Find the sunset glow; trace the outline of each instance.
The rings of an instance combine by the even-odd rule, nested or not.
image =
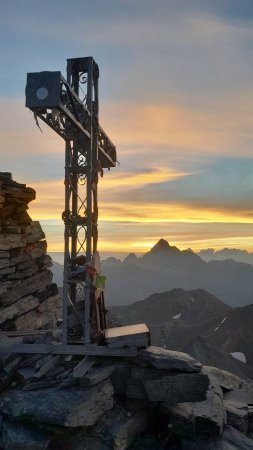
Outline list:
[[[253,9],[246,14],[240,6],[236,8],[226,2],[162,1],[141,0],[116,2],[96,0],[90,3],[78,1],[79,14],[66,2],[53,4],[45,0],[40,23],[38,23],[36,6],[24,0],[30,7],[24,8],[15,0],[8,5],[3,4],[0,20],[1,24],[2,42],[8,42],[8,51],[3,50],[3,69],[1,73],[0,100],[1,171],[11,171],[15,180],[26,183],[37,191],[37,199],[30,204],[30,215],[35,220],[40,220],[47,236],[49,252],[63,251],[63,226],[61,218],[64,207],[64,141],[43,123],[38,128],[31,113],[24,107],[26,72],[60,69],[65,77],[66,57],[93,55],[100,68],[100,118],[101,124],[117,147],[119,166],[105,172],[99,182],[99,249],[103,252],[145,252],[162,237],[182,249],[190,247],[194,250],[209,247],[215,248],[232,247],[253,250],[253,210],[252,203],[253,181],[253,94],[252,27]],[[75,24],[70,35],[65,25],[70,16]],[[102,7],[103,17],[99,12]]]

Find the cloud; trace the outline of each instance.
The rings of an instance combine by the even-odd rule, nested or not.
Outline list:
[[[50,179],[61,176],[63,172],[64,162],[64,140],[59,137],[45,124],[41,124],[43,134],[37,127],[32,114],[24,105],[24,100],[13,98],[12,99],[0,98],[1,107],[0,110],[0,128],[1,150],[0,150],[2,170],[13,172],[13,177],[18,180],[27,183],[32,183],[36,182],[40,179]]]
[[[159,223],[181,222],[196,223],[220,222],[227,223],[253,223],[253,211],[251,207],[252,179],[251,174],[253,159],[222,159],[213,164],[204,166],[194,174],[162,169],[141,171],[140,174],[131,172],[119,172],[115,169],[114,175],[106,174],[99,184],[99,219],[102,221],[106,220],[110,222]],[[37,192],[37,200],[31,204],[31,210],[34,218],[59,219],[64,208],[64,192],[63,179],[58,180],[38,182],[34,186]],[[80,192],[85,188],[80,187]]]
[[[103,184],[101,183],[100,197],[103,208],[104,214],[120,215],[121,217],[128,216],[135,220],[142,215],[144,221],[152,220],[155,215],[157,221],[175,220],[198,221],[230,221],[251,222],[253,214],[252,203],[251,199],[253,187],[252,175],[253,167],[253,158],[223,158],[214,159],[211,163],[207,158],[202,158],[202,165],[198,164],[198,169],[185,176],[167,181],[152,183],[142,186],[129,186],[128,190],[124,188],[115,190],[111,189],[110,193],[103,189]],[[181,170],[187,165],[187,161],[183,161]]]
[[[189,176],[191,173],[176,171],[171,168],[167,168],[161,167],[155,168],[155,163],[153,169],[143,169],[139,166],[135,172],[131,171],[114,170],[111,174],[109,174],[102,179],[100,185],[102,189],[105,196],[108,189],[112,194],[114,189],[119,192],[128,188],[138,188],[143,187],[150,184],[155,184],[177,179]]]
[[[13,172],[14,178],[34,186],[37,191],[37,199],[31,206],[31,212],[35,218],[59,219],[64,208],[64,142],[44,124],[42,135],[24,105],[25,75],[27,71],[52,70],[65,70],[65,57],[93,54],[100,67],[100,99],[101,123],[118,148],[118,155],[121,165],[105,175],[99,186],[100,218],[103,247],[108,246],[106,237],[113,248],[121,246],[134,248],[139,237],[142,245],[171,234],[182,242],[186,239],[198,246],[202,226],[205,240],[208,234],[219,242],[227,236],[250,246],[250,237],[243,234],[247,223],[252,223],[251,193],[253,188],[251,180],[253,131],[252,104],[252,81],[253,61],[251,56],[253,33],[252,29],[253,7],[250,1],[222,0],[205,1],[193,0],[176,2],[172,0],[118,0],[85,2],[77,0],[74,8],[67,0],[40,3],[33,0],[24,0],[23,4],[15,0],[9,4],[3,4],[1,9],[0,46],[2,61],[0,92],[2,96],[0,115],[1,169]],[[56,245],[62,245],[55,233],[55,225],[46,225]],[[220,235],[213,231],[214,221],[222,222]],[[232,233],[234,222],[239,223],[236,234]],[[105,223],[107,234],[103,235]]]
[[[253,250],[253,239],[252,224],[230,223],[222,223],[218,222],[210,223],[206,223],[203,227],[203,223],[175,222],[160,223],[126,222],[113,222],[101,220],[99,224],[99,249],[101,253],[106,252],[110,255],[125,252],[125,254],[131,252],[142,253],[147,251],[162,237],[168,240],[170,244],[175,245],[182,249],[190,247],[194,250],[199,250],[202,248],[213,247],[217,249],[225,247],[246,248],[251,251]],[[63,223],[59,220],[41,220],[41,224],[46,233],[49,251],[63,251]]]
[[[240,155],[252,155],[253,135],[252,131],[253,123],[250,100],[253,100],[251,92],[236,92],[219,99],[215,109],[212,100],[210,109],[206,108],[184,107],[175,104],[135,103],[110,103],[103,107],[103,116],[108,134],[112,136],[118,146],[130,147],[130,153],[135,146],[138,152],[139,144],[145,155],[145,146],[149,157],[152,158],[152,147],[155,151],[155,154],[166,151],[170,153],[177,152],[199,153],[220,155],[224,154],[237,155],[240,148]]]

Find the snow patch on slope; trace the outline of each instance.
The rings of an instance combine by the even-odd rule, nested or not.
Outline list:
[[[180,319],[182,313],[180,313],[176,315],[171,318],[175,320]]]
[[[226,321],[227,316],[225,316],[220,323],[214,330],[215,333],[218,329],[219,329],[222,324],[223,322],[224,324],[225,319]]]
[[[246,363],[246,357],[244,353],[240,352],[231,352],[230,354],[236,359],[244,363]]]

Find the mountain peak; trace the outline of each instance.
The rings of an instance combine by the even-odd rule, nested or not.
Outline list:
[[[123,261],[124,264],[137,265],[139,265],[139,260],[135,253],[130,253]]]
[[[151,252],[162,251],[174,250],[178,250],[177,247],[173,246],[169,246],[171,245],[164,239],[162,238],[152,247]]]

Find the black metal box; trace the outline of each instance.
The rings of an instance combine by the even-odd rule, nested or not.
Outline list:
[[[61,72],[57,71],[53,72],[47,71],[42,72],[34,73],[27,73],[26,98],[26,107],[31,109],[44,108],[52,108],[56,107],[60,104],[61,88]]]

